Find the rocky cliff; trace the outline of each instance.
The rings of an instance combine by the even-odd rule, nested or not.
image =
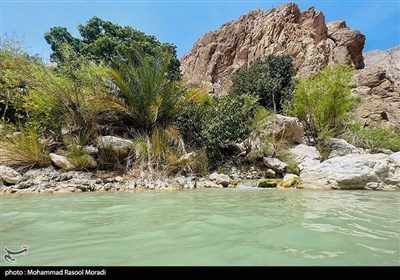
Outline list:
[[[364,57],[365,67],[371,67],[376,66],[380,67],[386,71],[386,74],[389,80],[393,81],[395,86],[398,87],[400,86],[400,46],[399,46],[386,50],[379,50],[367,52],[363,54]]]
[[[393,126],[400,128],[400,46],[384,51],[381,50],[364,53],[365,68],[357,71],[355,77],[357,87],[352,91],[357,95],[361,96],[362,100],[360,105],[356,110],[356,114],[361,121],[366,125]]]
[[[319,70],[325,65],[334,63],[351,65],[358,69],[364,68],[362,51],[366,37],[358,31],[348,28],[343,20],[326,24],[324,15],[312,7],[305,11],[300,11],[297,5],[292,3],[265,11],[258,10],[252,11],[236,20],[224,24],[220,29],[206,33],[194,44],[193,49],[182,58],[181,67],[184,78],[192,82],[207,86],[212,93],[223,94],[227,92],[231,85],[231,76],[242,67],[247,67],[257,58],[266,56],[270,54],[287,54],[293,57],[295,69],[299,78],[307,77]]]

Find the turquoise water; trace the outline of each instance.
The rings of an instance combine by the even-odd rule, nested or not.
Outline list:
[[[5,196],[1,196],[1,246],[13,250],[21,250],[21,245],[28,244],[29,250],[27,255],[16,256],[17,265],[400,265],[400,192],[288,190],[284,191],[257,189],[222,189],[156,193],[95,193]]]

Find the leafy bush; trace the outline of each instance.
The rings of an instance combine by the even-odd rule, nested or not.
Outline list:
[[[347,130],[340,136],[350,143],[358,147],[375,151],[379,149],[387,149],[391,150],[395,152],[400,151],[400,129],[392,129],[380,127],[364,127],[359,124],[355,124],[349,126]]]
[[[324,135],[327,136],[337,133],[345,124],[349,117],[349,110],[354,107],[358,100],[350,94],[350,83],[353,73],[350,67],[344,66],[328,66],[315,76],[307,80],[301,82],[296,85],[293,102],[288,111],[293,115],[299,118],[305,127],[306,133],[310,142],[315,139]]]
[[[206,104],[192,103],[182,108],[180,114],[177,119],[176,123],[183,133],[185,141],[189,146],[205,150],[210,161],[211,166],[215,167],[225,156],[225,150],[230,144],[242,141],[249,133],[250,122],[254,103],[251,98],[244,96],[226,96],[219,98],[214,98],[211,104]]]
[[[47,146],[47,142],[39,138],[38,133],[32,128],[20,128],[16,134],[6,135],[2,135],[0,139],[0,164],[4,164],[8,166],[25,169],[36,167],[42,167],[50,165],[51,161],[48,155]]]
[[[280,112],[283,108],[284,104],[290,101],[292,96],[293,86],[292,78],[294,74],[291,57],[286,55],[278,56],[270,55],[263,59],[258,59],[253,62],[248,69],[242,69],[237,72],[232,79],[233,83],[232,89],[232,93],[237,95],[244,94],[258,98],[260,105],[272,110]]]
[[[16,38],[2,37],[0,45],[0,119],[2,122],[17,123],[25,117],[25,113],[21,105],[22,98],[30,87],[31,85],[29,80],[24,73],[28,70],[31,65],[41,63],[38,58],[29,56],[25,51],[22,44]]]

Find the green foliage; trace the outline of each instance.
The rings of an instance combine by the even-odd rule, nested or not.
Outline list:
[[[47,149],[47,142],[39,137],[38,133],[32,128],[26,128],[20,127],[18,134],[4,135],[0,136],[0,164],[5,164],[5,165],[23,169],[28,169],[34,167],[42,167],[50,165],[50,160]]]
[[[355,146],[374,151],[381,149],[388,149],[395,152],[400,151],[400,130],[395,128],[391,129],[382,127],[364,127],[359,124],[349,125],[348,129],[339,137],[344,139]]]
[[[254,114],[252,120],[252,124],[251,126],[252,130],[255,130],[262,122],[264,120],[268,117],[270,113],[263,107],[261,106],[257,106],[254,110]]]
[[[50,46],[53,52],[51,56],[52,61],[56,62],[60,65],[64,64],[65,58],[62,49],[63,44],[68,44],[77,56],[83,56],[91,60],[99,62],[107,62],[121,54],[131,53],[134,50],[136,45],[143,49],[146,54],[153,57],[166,52],[170,53],[171,59],[168,65],[168,75],[171,80],[180,80],[180,63],[176,55],[176,45],[165,43],[160,43],[154,36],[150,36],[143,33],[128,26],[123,27],[108,21],[103,20],[97,17],[93,17],[85,23],[78,26],[81,39],[76,38],[71,35],[65,27],[52,27],[49,32],[45,33],[45,39]]]
[[[349,111],[356,104],[357,99],[350,94],[350,83],[353,73],[351,68],[346,66],[331,66],[323,69],[320,73],[313,77],[297,84],[294,93],[294,97],[292,105],[288,111],[293,115],[299,118],[304,125],[310,141],[313,137],[315,139],[323,134],[328,135],[334,135],[338,130],[344,126],[349,117]]]
[[[15,38],[2,37],[0,45],[0,121],[5,122],[17,123],[25,117],[25,113],[21,106],[22,97],[24,96],[31,85],[30,80],[23,73],[27,71],[31,65],[41,63],[38,58],[29,56],[25,51],[22,44]]]
[[[231,144],[241,142],[249,133],[250,120],[254,106],[252,99],[244,96],[226,96],[213,99],[211,104],[191,103],[181,109],[180,114],[176,120],[177,125],[182,131],[186,143],[193,147],[201,149],[205,149],[211,165],[215,167],[224,157],[226,148]]]
[[[253,62],[248,69],[241,69],[235,74],[232,80],[233,82],[232,93],[237,95],[244,94],[253,96],[259,99],[259,104],[268,109],[280,112],[283,108],[284,104],[290,101],[292,96],[293,84],[292,78],[294,74],[291,57],[284,55],[280,56],[270,55],[263,59],[258,59]]]
[[[178,83],[171,81],[166,78],[167,69],[169,61],[169,55],[150,57],[135,49],[128,61],[120,58],[113,60],[112,68],[110,72],[113,79],[119,90],[119,91],[106,95],[105,99],[108,104],[110,114],[118,113],[120,118],[127,121],[127,126],[133,126],[133,128],[139,131],[151,132],[157,126],[167,125],[172,119],[178,108],[179,101],[182,95],[182,91],[178,88]]]

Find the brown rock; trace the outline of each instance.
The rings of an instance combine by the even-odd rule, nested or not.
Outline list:
[[[362,51],[366,37],[359,32],[347,27],[344,21],[325,24],[325,18],[322,12],[316,11],[312,7],[305,11],[301,12],[296,4],[285,4],[285,5],[265,11],[258,10],[252,11],[236,20],[224,24],[220,29],[206,33],[194,44],[193,49],[182,58],[181,67],[184,78],[193,83],[207,86],[212,93],[219,94],[227,93],[232,84],[231,79],[232,75],[242,67],[248,67],[256,58],[265,57],[270,54],[287,54],[293,57],[294,68],[297,72],[297,76],[301,78],[308,77],[328,64],[336,63],[351,65],[361,69],[364,65]]]
[[[361,97],[361,103],[355,111],[357,118],[363,122],[366,126],[383,126],[400,128],[400,68],[400,61],[400,46],[386,51],[374,51],[366,53],[365,56],[366,69],[358,70],[355,76],[355,80],[358,87],[353,89],[353,93]]]
[[[400,46],[399,46],[386,50],[380,50],[372,51],[364,53],[364,59],[366,67],[378,66],[382,68],[386,71],[387,78],[394,83],[395,87],[400,87]]]
[[[356,75],[356,82],[358,86],[365,86],[370,88],[375,87],[381,84],[386,78],[386,73],[384,69],[380,67],[372,66],[374,67],[369,67],[358,71]]]

